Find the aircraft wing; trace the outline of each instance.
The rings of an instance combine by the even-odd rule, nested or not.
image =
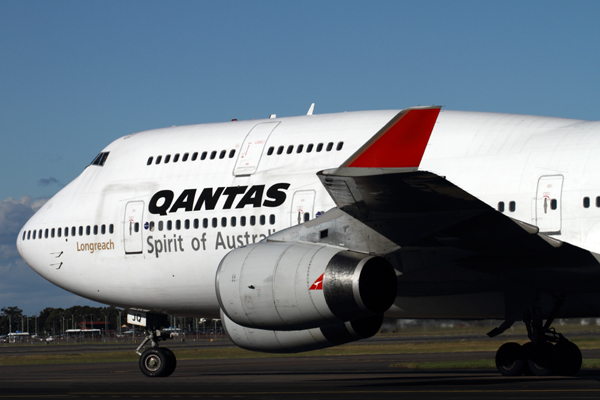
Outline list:
[[[450,247],[464,251],[466,255],[459,263],[461,267],[499,275],[519,281],[556,283],[579,282],[600,279],[600,256],[585,250],[540,233],[537,227],[508,217],[441,176],[418,168],[439,111],[439,107],[425,107],[404,110],[339,168],[319,172],[318,176],[339,209],[363,223],[400,247]],[[401,152],[391,150],[400,148]]]

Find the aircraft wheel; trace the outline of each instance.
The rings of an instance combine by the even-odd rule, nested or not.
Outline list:
[[[175,355],[170,349],[166,348],[162,348],[162,349],[165,353],[167,357],[167,367],[168,367],[164,374],[161,376],[166,377],[170,376],[174,371],[175,371],[177,363]]]
[[[163,348],[148,348],[143,353],[139,360],[139,367],[143,374],[149,377],[159,377],[166,376],[165,373],[169,372],[169,358]],[[169,374],[173,372],[171,370]]]
[[[509,342],[502,345],[497,352],[495,358],[496,367],[501,374],[505,376],[518,376],[522,374],[523,370],[527,363],[527,357],[521,345],[513,342]]]
[[[567,340],[561,340],[555,345],[560,355],[560,364],[557,372],[561,375],[570,376],[576,375],[581,368],[582,364],[582,355],[580,350],[576,344]]]
[[[532,345],[528,354],[528,364],[531,372],[537,376],[548,376],[558,371],[558,367],[560,363],[560,355],[557,348],[552,344],[548,342],[543,342]]]

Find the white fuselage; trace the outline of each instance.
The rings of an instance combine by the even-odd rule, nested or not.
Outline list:
[[[316,176],[318,171],[339,166],[399,112],[391,110],[305,116],[175,127],[142,132],[117,139],[102,151],[108,154],[104,165],[90,165],[77,178],[53,197],[26,223],[16,243],[25,261],[40,275],[64,289],[93,300],[122,307],[199,316],[219,316],[219,306],[215,292],[215,273],[221,259],[233,248],[260,241],[273,233],[317,216],[335,206]],[[558,239],[600,253],[600,181],[596,178],[600,169],[600,123],[565,119],[489,113],[441,111],[419,168],[442,176],[497,209],[501,206],[507,216],[536,226]],[[405,308],[396,304],[389,312],[390,316],[416,316],[425,309],[408,301]],[[498,307],[481,305],[477,316],[498,316]]]

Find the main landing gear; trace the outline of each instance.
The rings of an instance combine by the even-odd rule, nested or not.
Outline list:
[[[523,313],[523,320],[526,325],[530,342],[521,345],[513,342],[503,344],[496,353],[495,361],[498,371],[505,376],[534,375],[539,376],[556,375],[571,376],[578,373],[582,364],[582,357],[580,348],[550,327],[556,314],[565,300],[556,300],[554,307],[545,324],[543,324],[541,308],[537,301]],[[503,332],[515,322],[515,319],[505,321],[501,326],[491,331],[488,336],[493,337]]]
[[[136,350],[136,354],[140,355],[139,366],[142,373],[148,377],[167,377],[171,375],[176,368],[176,358],[173,352],[167,348],[159,347],[158,342],[169,338],[170,334],[165,332],[150,330],[146,330],[146,337],[144,340]],[[145,346],[147,342],[151,342],[151,347],[148,348],[141,353],[140,350]]]

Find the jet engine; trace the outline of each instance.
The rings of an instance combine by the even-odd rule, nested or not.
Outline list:
[[[284,331],[276,331],[247,328],[239,325],[232,321],[222,312],[221,316],[223,325],[230,339],[238,346],[248,350],[272,353],[294,353],[325,348],[343,344],[370,337],[378,332],[382,324],[383,314],[376,315],[352,321],[339,323],[306,330]]]
[[[222,310],[232,322],[247,328],[277,331],[293,331],[304,330],[358,320],[382,314],[391,306],[396,297],[397,280],[395,271],[389,262],[382,258],[327,245],[283,242],[264,242],[236,249],[226,255],[221,262],[216,275],[217,296]]]

